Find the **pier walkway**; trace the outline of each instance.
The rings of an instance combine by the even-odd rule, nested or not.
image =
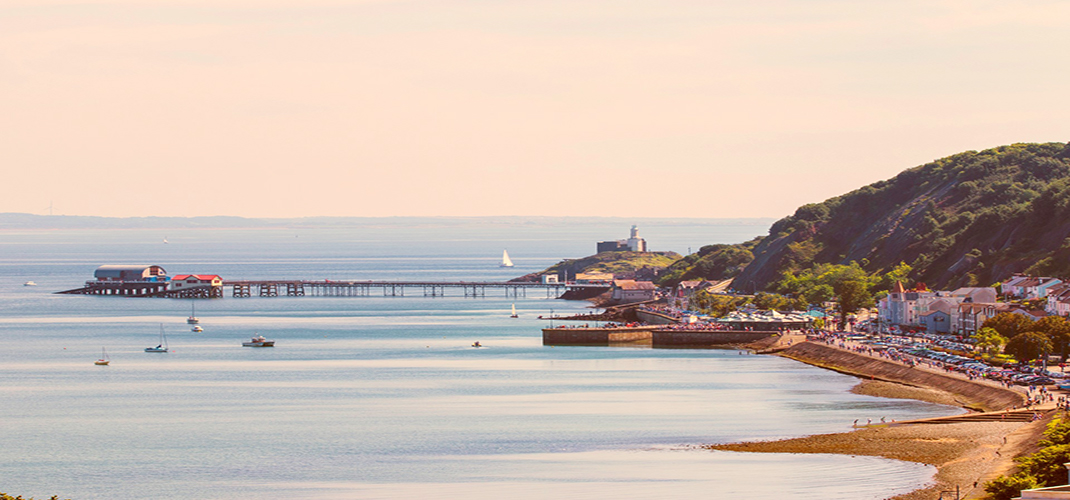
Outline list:
[[[488,291],[501,291],[505,297],[527,297],[528,291],[545,292],[547,298],[558,297],[567,290],[608,289],[606,285],[573,284],[563,283],[505,282],[467,282],[401,281],[345,281],[327,280],[319,281],[297,280],[224,280],[223,287],[231,287],[231,297],[322,296],[364,296],[379,295],[391,297],[415,296],[434,297],[446,296],[448,290],[467,297],[485,297]]]
[[[389,297],[420,296],[429,297],[443,297],[451,290],[453,295],[476,298],[487,296],[488,292],[500,291],[505,297],[527,297],[529,292],[543,292],[547,298],[556,298],[567,292],[576,292],[593,296],[610,289],[609,285],[601,284],[551,283],[531,282],[469,282],[413,281],[277,280],[221,280],[211,286],[195,285],[176,290],[169,289],[166,281],[87,281],[83,288],[55,292],[61,294],[109,295],[137,297],[198,298],[224,298],[226,288],[230,287],[230,296],[235,298],[260,297],[292,297],[313,296],[336,297],[350,296],[354,297],[378,295]]]

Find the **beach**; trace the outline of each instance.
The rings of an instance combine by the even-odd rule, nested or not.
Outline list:
[[[931,484],[925,488],[891,498],[895,500],[916,500],[937,498],[944,491],[958,491],[961,499],[984,498],[984,482],[1014,470],[1013,458],[1036,451],[1036,444],[1053,413],[1041,407],[1044,418],[1031,422],[1002,421],[864,426],[850,432],[816,435],[782,440],[709,445],[709,449],[729,451],[768,453],[812,453],[874,456],[933,465],[939,469]],[[914,399],[978,410],[994,411],[1020,405],[1025,398],[1023,393],[988,381],[972,380],[926,368],[912,368],[899,363],[815,342],[796,343],[778,355],[857,376],[863,379],[851,392],[886,398]]]

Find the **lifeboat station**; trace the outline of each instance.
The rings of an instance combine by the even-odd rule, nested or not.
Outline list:
[[[85,281],[85,287],[59,292],[63,294],[108,295],[135,297],[215,298],[223,296],[223,279],[217,275],[196,275],[186,274],[169,277],[165,269],[157,265],[102,265],[95,270],[93,280]]]

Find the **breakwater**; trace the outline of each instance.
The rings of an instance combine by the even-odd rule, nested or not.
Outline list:
[[[543,329],[543,345],[605,346],[614,344],[633,343],[650,343],[653,347],[674,348],[689,348],[722,347],[751,343],[780,334],[775,331],[694,330],[677,330],[665,329],[663,325],[605,328],[551,328]]]
[[[940,390],[953,394],[962,407],[983,411],[999,410],[1024,403],[1025,399],[1024,395],[1014,390],[982,382],[968,380],[908,366],[890,361],[852,352],[815,342],[804,342],[792,346],[780,352],[779,355],[811,365],[832,370],[865,379],[880,380],[918,387],[923,387]]]
[[[606,346],[616,343],[632,343],[647,342],[651,340],[652,331],[658,327],[654,326],[640,326],[638,327],[599,328],[549,328],[543,329],[543,345],[601,346]]]

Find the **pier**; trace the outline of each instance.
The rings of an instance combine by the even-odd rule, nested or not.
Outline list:
[[[396,297],[443,297],[448,295],[478,298],[500,294],[507,298],[527,297],[529,293],[544,294],[546,298],[556,298],[569,291],[590,292],[596,294],[610,289],[605,285],[560,283],[516,282],[465,282],[406,281],[276,280],[221,280],[216,284],[175,289],[167,286],[167,282],[115,281],[90,281],[82,288],[57,292],[61,294],[113,295],[137,297],[200,298],[221,298],[226,296],[225,290],[229,288],[231,297],[238,298],[261,297],[368,297],[373,296]]]
[[[297,280],[225,280],[222,285],[231,289],[230,296],[235,298],[288,296],[363,297],[372,296],[399,297],[409,296],[440,297],[446,296],[448,291],[453,295],[474,298],[485,297],[489,293],[500,293],[505,297],[527,297],[529,291],[545,293],[546,298],[555,298],[569,290],[609,289],[605,285],[523,282],[471,282],[395,281],[349,281],[327,280],[319,281]]]

